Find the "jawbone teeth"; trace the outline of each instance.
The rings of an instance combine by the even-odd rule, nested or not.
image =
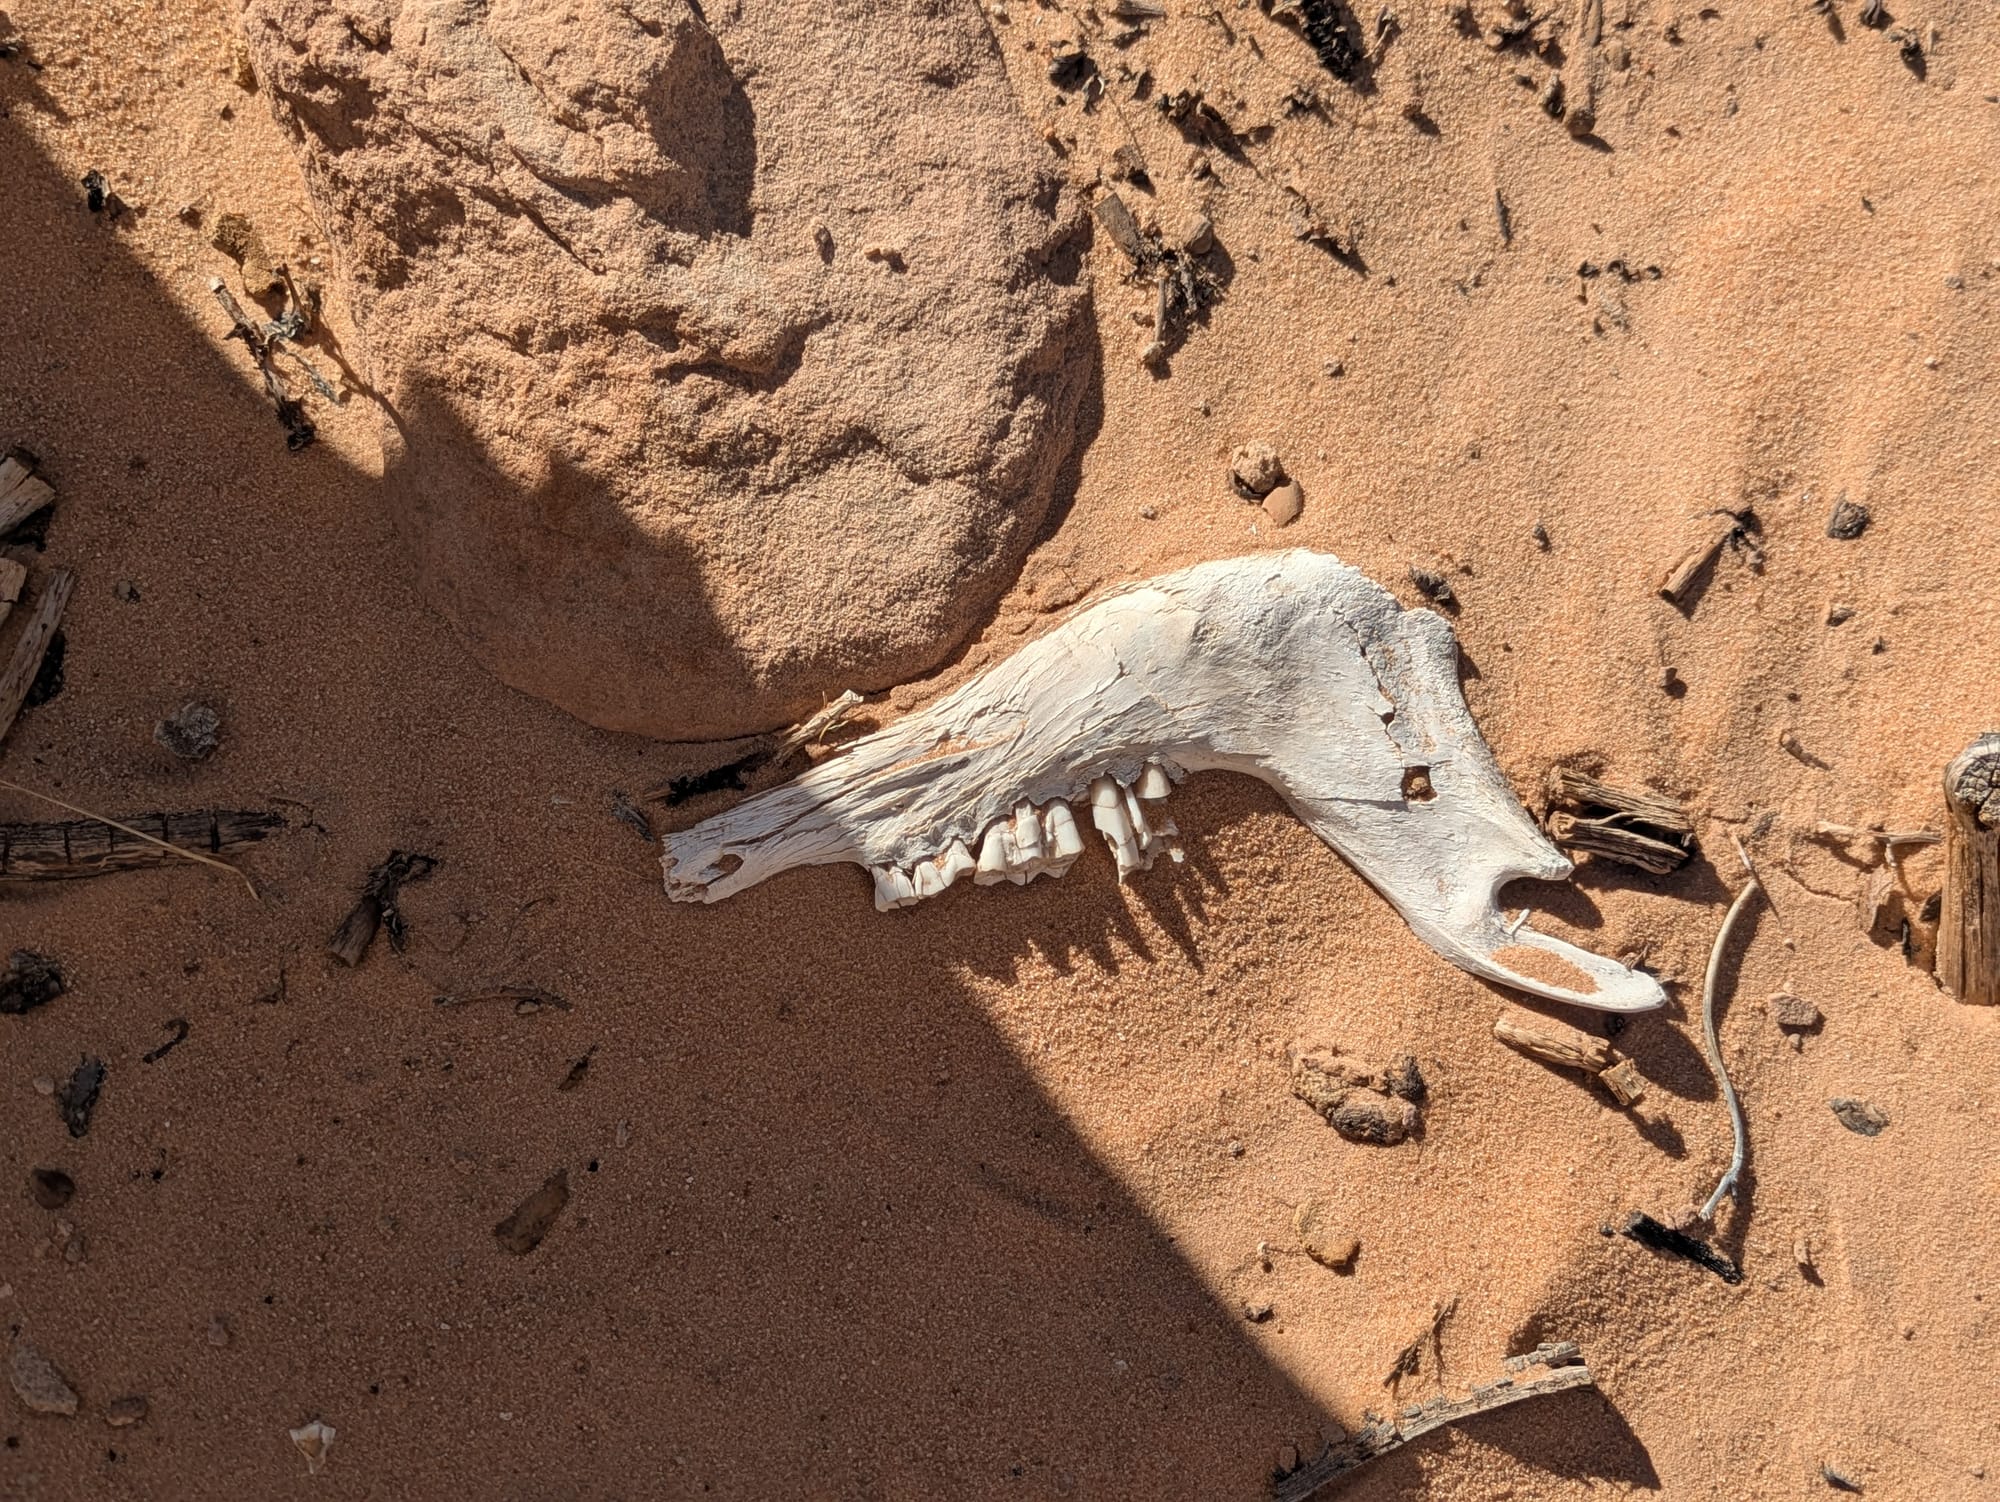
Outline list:
[[[1112,777],[1098,777],[1090,785],[1093,823],[1109,844],[1116,860],[1118,877],[1122,881],[1133,872],[1144,868],[1147,863],[1140,849],[1138,833],[1129,814],[1124,790]]]
[[[873,867],[875,882],[875,904],[879,912],[913,905],[918,898],[912,879],[899,868],[894,866]]]
[[[1180,775],[1203,770],[1242,773],[1272,785],[1324,843],[1350,862],[1441,957],[1480,977],[1551,1000],[1628,1013],[1661,1006],[1665,994],[1651,976],[1527,927],[1508,929],[1496,896],[1514,878],[1562,879],[1572,868],[1529,818],[1478,732],[1459,688],[1457,649],[1449,625],[1431,611],[1402,608],[1386,590],[1330,555],[1291,551],[1204,563],[1110,591],[964,685],[800,774],[662,842],[661,860],[669,897],[711,903],[793,868],[853,861],[874,872],[877,906],[895,909],[918,900],[910,864],[931,864],[923,890],[942,890],[965,866],[949,850],[956,836],[979,847],[972,874],[981,885],[1064,870],[1084,845],[1065,803],[1090,790],[1092,820],[1111,845],[1122,877],[1178,849],[1171,820],[1136,816],[1135,805],[1164,798]],[[1531,948],[1553,957],[1560,980],[1542,979],[1518,967]],[[1026,837],[1020,800],[1036,804],[1041,840]],[[1431,796],[1410,797],[1411,772],[1425,772]],[[1131,798],[1114,780],[1093,781],[1113,769],[1133,782]]]

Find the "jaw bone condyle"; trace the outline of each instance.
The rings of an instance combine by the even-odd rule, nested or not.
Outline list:
[[[1388,591],[1332,556],[1297,550],[1207,563],[1103,594],[1052,631],[932,705],[854,743],[794,780],[662,841],[667,893],[676,900],[713,902],[795,866],[851,861],[872,869],[878,909],[909,906],[969,876],[978,885],[1062,875],[1084,850],[1077,804],[1110,847],[1121,878],[1181,854],[1176,827],[1160,806],[1175,781],[1191,772],[1221,768],[1261,778],[1396,907],[1420,938],[1463,969],[1535,995],[1614,1011],[1645,1010],[1665,1000],[1654,978],[1502,917],[1496,892],[1513,878],[1561,879],[1573,868],[1531,822],[1496,766],[1459,693],[1453,633],[1436,613],[1403,609]]]

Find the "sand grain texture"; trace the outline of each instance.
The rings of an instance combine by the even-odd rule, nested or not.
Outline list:
[[[1172,800],[1190,859],[1117,888],[1096,849],[1059,885],[963,891],[884,917],[859,870],[795,871],[713,908],[675,907],[608,796],[701,768],[698,755],[592,729],[480,669],[423,596],[385,494],[375,408],[314,406],[323,442],[294,456],[204,283],[236,272],[202,225],[243,212],[274,256],[328,280],[330,336],[362,348],[288,140],[234,74],[235,7],[206,0],[9,0],[9,23],[41,70],[0,60],[0,444],[28,446],[61,496],[33,569],[75,568],[64,692],[21,715],[0,773],[98,809],[284,807],[289,827],[240,855],[265,900],[211,871],[148,870],[0,892],[0,944],[58,958],[69,989],[0,1031],[0,1318],[52,1355],[87,1407],[143,1391],[143,1426],[0,1410],[0,1487],[42,1500],[281,1495],[307,1483],[288,1432],[316,1416],[340,1433],[317,1489],[362,1495],[686,1496],[1257,1497],[1277,1460],[1389,1403],[1380,1378],[1455,1296],[1437,1345],[1453,1392],[1544,1339],[1578,1340],[1598,1383],[1429,1435],[1352,1479],[1344,1500],[1809,1502],[1829,1465],[1879,1497],[1978,1502],[2000,1485],[1997,1009],[1957,1006],[1854,918],[1869,847],[1814,836],[1818,822],[1937,828],[1939,769],[1995,719],[2000,447],[2000,30],[1986,7],[1944,2],[1895,24],[1938,32],[1922,78],[1838,0],[1839,33],[1809,7],[1607,8],[1595,46],[1559,17],[1565,85],[1594,89],[1594,143],[1541,112],[1552,62],[1408,7],[1364,94],[1328,78],[1303,41],[1253,8],[1181,7],[1140,27],[1010,0],[992,25],[1018,107],[1078,195],[1130,147],[1153,191],[1119,180],[1142,227],[1206,215],[1225,296],[1154,371],[1139,366],[1157,297],[1102,240],[1082,267],[1102,356],[1102,409],[1058,521],[959,660],[869,712],[925,703],[1099,585],[1278,544],[1227,473],[1236,446],[1269,440],[1306,497],[1282,544],[1331,550],[1415,603],[1412,563],[1452,582],[1472,710],[1508,777],[1531,801],[1558,761],[1682,800],[1705,853],[1663,878],[1589,863],[1574,883],[1509,895],[1600,953],[1644,952],[1676,999],[1615,1037],[1651,1084],[1635,1111],[1493,1039],[1496,994],[1433,956],[1258,783],[1195,777]],[[1721,1039],[1750,1119],[1750,1170],[1717,1241],[1745,1270],[1738,1287],[1599,1229],[1701,1200],[1729,1158],[1729,1125],[1697,1046],[1701,967],[1738,880],[1728,836],[1743,835],[1770,891],[1731,961]],[[1368,1060],[1415,1054],[1430,1088],[1421,1135],[1391,1149],[1345,1142],[1289,1090],[1288,1057],[1329,1046]],[[341,969],[322,946],[388,849],[434,853],[438,871],[404,895],[410,945]],[[1753,506],[1763,567],[1727,548],[1678,610],[1654,594],[1699,512]],[[560,1166],[571,1198],[531,1254],[508,1255],[492,1230]],[[34,1079],[64,1079],[86,1053],[109,1067],[87,1138],[72,1140]],[[150,739],[160,717],[198,697],[230,730],[209,760],[182,764]],[[1304,1202],[1364,1245],[1346,1276],[1309,1257],[1294,1224]],[[1238,135],[1194,141],[1153,100],[1198,88]],[[1049,80],[1053,49],[1083,47],[1108,86],[1095,107]],[[1764,1005],[1778,991],[1812,998],[1823,1022],[1793,1045]],[[564,997],[569,1009],[435,1004],[512,984]],[[27,1195],[30,1170],[58,1162],[77,1190],[58,1216]],[[134,211],[93,217],[77,180],[95,168]],[[1291,186],[1352,255],[1297,239]],[[1894,1124],[1863,1138],[1828,1108],[1864,1098]],[[1825,535],[1841,491],[1873,518],[1851,542]],[[1936,891],[1936,852],[1907,851],[1908,882]],[[1403,1400],[1435,1391],[1430,1346]],[[171,1016],[189,1036],[148,1066]],[[720,36],[755,19],[709,4]]]

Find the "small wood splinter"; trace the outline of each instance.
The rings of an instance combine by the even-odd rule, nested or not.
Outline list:
[[[24,704],[40,670],[43,659],[57,631],[74,588],[75,576],[70,570],[58,569],[51,574],[6,668],[0,675],[0,741],[4,739]]]
[[[1727,545],[1749,550],[1753,568],[1762,565],[1762,551],[1756,540],[1760,530],[1753,512],[1718,509],[1701,518],[1708,529],[1665,574],[1658,588],[1659,596],[1678,606],[1683,604],[1703,570]]]

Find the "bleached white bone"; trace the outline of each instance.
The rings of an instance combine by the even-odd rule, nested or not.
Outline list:
[[[1120,793],[1156,763],[1169,781],[1210,768],[1245,773],[1272,784],[1301,818],[1378,889],[1427,943],[1462,968],[1531,994],[1613,1011],[1647,1010],[1665,999],[1655,979],[1523,925],[1510,934],[1494,899],[1513,878],[1562,879],[1572,867],[1529,820],[1480,737],[1457,686],[1455,637],[1435,612],[1403,609],[1387,591],[1329,555],[1291,551],[1203,564],[1098,596],[1054,630],[935,703],[848,747],[798,777],[662,842],[667,893],[679,901],[715,901],[796,866],[851,861],[877,869],[877,907],[910,905],[917,897],[906,869],[958,841],[979,842],[978,883],[1064,870],[1083,848],[1067,806],[1107,778]],[[1014,811],[1023,800],[1043,809],[1044,858],[1023,858],[1013,844]],[[1139,864],[1150,865],[1121,795],[1116,811]],[[1172,850],[1164,819],[1154,845]]]
[[[1136,787],[1138,797],[1151,801],[1163,800],[1170,795],[1172,783],[1164,768],[1158,762],[1148,762],[1142,771]]]

